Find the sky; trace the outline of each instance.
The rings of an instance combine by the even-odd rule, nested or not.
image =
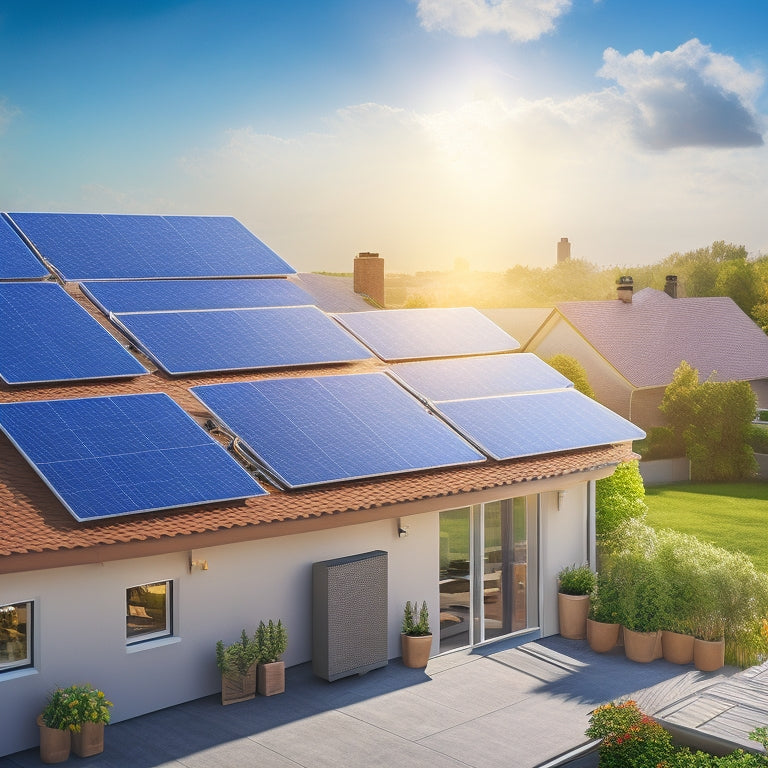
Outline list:
[[[354,255],[364,251],[379,252],[389,273],[452,269],[460,259],[474,270],[499,271],[517,265],[548,267],[555,263],[557,241],[568,236],[572,256],[602,266],[638,266],[721,240],[745,246],[751,255],[768,254],[768,151],[766,147],[768,3],[763,0],[371,0],[131,0],[55,0],[0,1],[0,211],[31,211],[233,215],[299,271],[351,271]]]

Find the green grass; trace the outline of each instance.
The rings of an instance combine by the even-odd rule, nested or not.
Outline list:
[[[768,490],[768,483],[761,482],[748,483],[699,484],[691,483],[648,487],[646,491],[646,502],[649,508],[647,522],[656,529],[667,528],[694,535],[703,540],[732,551],[741,551],[750,556],[758,569],[768,573]]]

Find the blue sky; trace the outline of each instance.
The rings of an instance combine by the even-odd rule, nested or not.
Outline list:
[[[379,251],[389,272],[449,268],[461,257],[475,269],[501,270],[515,264],[552,265],[560,237],[571,239],[573,256],[604,265],[642,264],[719,240],[743,244],[753,254],[768,253],[768,155],[764,142],[768,101],[766,87],[768,4],[757,0],[644,0],[343,0],[273,3],[250,0],[39,2],[0,2],[0,210],[233,214],[298,270],[348,270],[358,251]]]

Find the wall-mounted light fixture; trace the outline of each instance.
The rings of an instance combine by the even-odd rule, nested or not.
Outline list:
[[[408,536],[409,531],[410,527],[402,517],[398,521],[398,535],[400,538],[404,538]]]
[[[195,570],[204,571],[208,571],[208,565],[207,560],[201,559],[194,559],[190,556],[188,565],[189,567],[189,572],[191,573]]]
[[[557,493],[557,510],[559,511],[564,503],[566,492],[563,490],[559,490]]]

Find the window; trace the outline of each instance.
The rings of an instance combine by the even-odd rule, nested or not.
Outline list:
[[[13,604],[0,605],[0,672],[21,667],[32,665],[31,640],[32,602],[22,602]]]
[[[171,581],[160,581],[131,587],[126,590],[126,637],[129,644],[168,636],[172,633],[171,620]]]

